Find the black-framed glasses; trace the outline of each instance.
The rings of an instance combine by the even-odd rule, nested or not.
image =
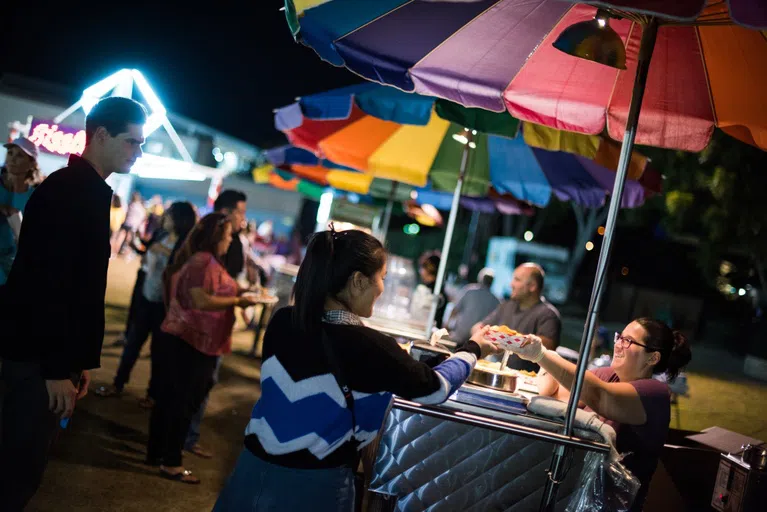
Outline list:
[[[623,349],[627,349],[633,344],[635,344],[646,349],[653,351],[657,351],[657,349],[648,346],[644,344],[640,343],[633,339],[616,332],[615,334],[614,343],[616,345],[620,345]]]

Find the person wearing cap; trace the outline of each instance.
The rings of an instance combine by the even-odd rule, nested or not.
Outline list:
[[[0,447],[0,511],[22,511],[38,489],[46,466],[48,451],[60,423],[72,415],[76,401],[87,393],[90,369],[99,367],[104,332],[106,279],[110,256],[109,231],[112,190],[105,180],[113,173],[128,173],[142,153],[143,129],[147,116],[144,106],[127,98],[109,97],[96,104],[86,117],[86,143],[82,156],[70,155],[68,165],[52,174],[37,187],[27,203],[16,256],[6,283],[0,292],[0,325],[4,326],[0,340],[0,407],[2,411]]]
[[[4,165],[0,170],[0,285],[5,283],[16,253],[21,218],[25,207],[33,191],[39,176],[39,171],[37,163],[38,147],[28,139],[20,137],[4,145],[7,151]]]
[[[471,336],[471,330],[474,325],[479,322],[496,309],[500,305],[500,301],[490,290],[494,280],[494,271],[489,268],[483,268],[478,274],[477,283],[468,285],[463,288],[451,312],[447,323],[450,334],[450,339],[459,343],[467,342]]]

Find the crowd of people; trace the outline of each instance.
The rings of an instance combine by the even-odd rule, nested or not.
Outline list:
[[[53,436],[73,413],[76,402],[88,393],[91,370],[98,367],[103,343],[106,278],[110,257],[135,246],[142,253],[119,367],[112,384],[95,391],[104,399],[121,395],[142,347],[151,335],[151,380],[142,406],[151,409],[145,461],[163,477],[185,484],[198,484],[201,480],[183,463],[184,450],[205,458],[213,455],[199,443],[199,429],[210,391],[216,384],[223,356],[231,351],[235,308],[247,309],[266,300],[261,287],[265,270],[254,256],[248,235],[258,231],[246,223],[247,196],[233,189],[220,193],[211,212],[200,219],[193,205],[183,200],[166,206],[154,200],[150,213],[136,194],[124,213],[105,181],[112,173],[127,173],[140,155],[146,111],[131,99],[112,97],[97,103],[86,118],[86,150],[37,186],[35,180],[36,147],[24,138],[10,143],[0,191],[0,238],[4,286],[0,287],[0,320],[5,328],[0,344],[0,511],[22,511],[39,487]],[[540,393],[566,399],[576,368],[556,354],[562,329],[558,311],[543,298],[544,269],[530,262],[514,270],[511,298],[502,303],[491,294],[492,272],[486,269],[459,296],[445,322],[460,348],[436,367],[411,358],[394,339],[362,324],[383,292],[388,253],[379,240],[357,229],[339,232],[332,229],[312,235],[302,260],[294,243],[283,244],[300,265],[290,306],[274,312],[265,332],[261,368],[261,395],[253,408],[242,439],[242,453],[215,506],[215,511],[266,510],[352,511],[355,503],[354,475],[361,452],[379,433],[393,394],[424,404],[442,403],[466,381],[479,359],[498,356],[500,348],[485,336],[492,325],[505,325],[528,335],[525,342],[513,350],[512,368],[541,368]],[[613,366],[586,375],[581,401],[618,429],[617,449],[630,454],[624,463],[641,480],[642,490],[633,510],[640,510],[669,427],[670,401],[667,383],[651,378],[661,372],[673,378],[692,356],[686,338],[655,319],[637,319],[615,336]],[[418,262],[422,283],[434,290],[440,262],[438,254],[429,253]],[[448,299],[442,296],[437,317],[443,319]],[[23,210],[19,230],[10,220]]]

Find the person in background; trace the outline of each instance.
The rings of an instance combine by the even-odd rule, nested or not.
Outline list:
[[[25,207],[38,181],[39,171],[37,163],[38,149],[36,145],[28,139],[21,137],[3,146],[7,149],[4,166],[0,170],[0,285],[4,284],[11,269],[12,264],[16,254],[20,223]]]
[[[162,229],[163,216],[165,209],[160,195],[156,195],[152,197],[146,210],[147,216],[144,228],[144,237],[151,238],[154,232],[159,229]]]
[[[287,259],[287,263],[295,265],[300,265],[303,257],[303,247],[301,233],[299,229],[294,229],[291,234],[290,241],[290,251]]]
[[[222,191],[214,202],[214,212],[225,215],[232,226],[232,239],[225,254],[221,258],[221,262],[232,279],[237,280],[246,268],[248,255],[240,235],[245,225],[247,209],[247,196],[240,191],[229,189]],[[184,446],[186,451],[202,458],[208,459],[213,457],[213,453],[202,445],[199,441],[201,436],[200,431],[201,424],[207,404],[208,398],[207,393],[200,404],[199,408],[193,416],[189,424],[189,431]],[[220,368],[223,358],[219,357],[216,362],[211,389],[218,381]]]
[[[134,191],[131,197],[130,203],[127,208],[126,218],[118,234],[115,246],[113,249],[117,254],[123,254],[126,245],[131,246],[134,238],[146,220],[146,210],[143,204],[143,200],[141,195],[138,191]]]
[[[199,484],[199,480],[182,465],[182,451],[191,419],[213,386],[213,376],[221,356],[231,351],[231,335],[235,317],[234,306],[246,307],[256,304],[257,300],[241,294],[237,283],[227,272],[221,261],[226,254],[232,239],[232,225],[228,216],[220,213],[212,213],[202,218],[189,235],[174,260],[166,270],[168,310],[158,335],[160,339],[156,346],[156,402],[152,410],[146,463],[150,465],[159,465],[161,476],[187,484]]]
[[[122,207],[122,202],[119,195],[115,194],[114,193],[110,210],[110,240],[112,240],[112,247],[114,247],[114,241],[119,231],[125,220],[126,215],[124,210]]]
[[[151,237],[146,241],[139,236],[134,237],[132,241],[131,247],[135,253],[142,257],[142,261],[139,266],[131,295],[124,331],[118,335],[112,346],[125,346],[136,313],[136,309],[142,292],[144,280],[146,275],[144,258],[149,247],[167,234],[160,228],[155,230]]]
[[[483,268],[478,274],[476,284],[469,284],[463,288],[447,322],[450,332],[450,339],[458,343],[466,342],[471,336],[472,327],[483,319],[500,306],[500,301],[490,290],[494,280],[493,270],[489,268]]]
[[[172,251],[183,242],[197,221],[196,213],[190,202],[178,202],[171,205],[162,218],[162,228],[164,236],[150,245],[142,261],[142,266],[145,276],[142,281],[141,292],[137,299],[133,320],[113,383],[111,387],[101,387],[95,391],[101,397],[119,396],[129,380],[131,372],[149,335],[152,334],[152,350],[154,351],[155,336],[165,316],[165,306],[163,302],[162,280],[164,271],[169,263]],[[150,379],[147,395],[141,402],[143,408],[152,408],[155,398],[154,380]],[[156,358],[152,356],[153,368],[157,365]]]
[[[70,155],[68,166],[53,173],[34,191],[27,204],[16,257],[2,295],[0,318],[4,333],[0,336],[2,432],[0,444],[0,510],[16,512],[23,509],[37,490],[46,466],[48,451],[60,420],[72,416],[76,401],[87,393],[91,369],[99,367],[105,322],[105,291],[110,254],[109,229],[112,190],[105,180],[113,173],[127,173],[142,153],[143,128],[147,115],[143,106],[128,98],[110,97],[98,102],[86,117],[86,143],[82,156]]]
[[[670,391],[667,383],[654,379],[653,375],[664,374],[671,383],[692,358],[689,342],[681,332],[673,330],[661,321],[649,318],[640,318],[627,325],[621,333],[616,333],[612,366],[585,372],[580,399],[587,409],[595,412],[615,428],[617,434],[616,447],[618,452],[625,455],[622,462],[640,481],[641,487],[630,510],[635,512],[641,511],[667,435],[670,421]],[[569,391],[574,383],[576,366],[545,346],[540,337],[530,336],[520,347],[511,349],[521,358],[540,365],[542,371],[537,378],[540,396],[553,396],[564,401],[569,400]]]
[[[239,236],[245,225],[247,210],[247,196],[240,191],[228,189],[222,191],[216,199],[214,203],[214,212],[223,214],[228,216],[233,227],[233,237],[232,242],[227,252],[222,261],[229,275],[236,280],[245,269],[246,256],[242,241]]]
[[[512,291],[510,300],[504,302],[484,319],[472,327],[472,333],[487,325],[504,325],[523,334],[533,334],[539,336],[547,348],[553,350],[559,346],[561,329],[561,320],[558,310],[542,296],[545,274],[541,266],[534,263],[524,263],[515,269],[512,279],[511,286]],[[510,358],[507,365],[511,369],[533,371],[537,370],[536,365],[518,358]]]
[[[434,293],[438,271],[441,259],[438,251],[431,251],[423,254],[419,261],[419,274],[423,284],[425,285]],[[441,328],[443,323],[443,319],[449,299],[442,288],[439,295],[435,321],[436,328]]]
[[[379,240],[359,230],[336,231],[332,230],[313,234],[298,274],[295,289],[295,305],[280,309],[272,319],[266,333],[261,371],[261,397],[254,407],[245,434],[245,447],[214,508],[214,512],[253,510],[286,511],[311,510],[315,512],[353,511],[355,502],[353,476],[361,449],[374,440],[378,433],[393,394],[426,404],[441,403],[467,379],[478,358],[498,349],[483,338],[486,330],[482,330],[461,350],[434,368],[413,359],[390,337],[364,326],[359,318],[371,316],[375,302],[383,294],[386,271],[386,252]]]

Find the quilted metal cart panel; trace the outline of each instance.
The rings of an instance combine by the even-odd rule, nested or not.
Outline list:
[[[439,419],[394,408],[388,416],[376,457],[370,491],[397,496],[395,510],[406,512],[424,511],[437,512],[465,511],[470,512],[508,511],[515,512],[538,510],[546,478],[546,474],[555,444],[510,434]],[[563,511],[578,481],[586,451],[574,450],[571,469],[559,490],[557,509]]]

